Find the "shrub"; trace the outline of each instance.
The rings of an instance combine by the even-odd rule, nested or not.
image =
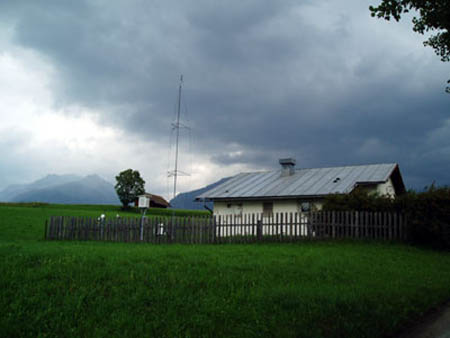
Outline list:
[[[407,216],[409,228],[409,236],[411,241],[416,244],[425,245],[429,245],[436,248],[443,248],[450,249],[450,187],[445,186],[436,188],[433,184],[423,192],[416,192],[411,190],[395,199],[392,199],[384,196],[374,195],[363,191],[359,191],[346,195],[331,195],[325,198],[324,210],[335,210],[339,211],[346,210],[399,212],[403,213]]]

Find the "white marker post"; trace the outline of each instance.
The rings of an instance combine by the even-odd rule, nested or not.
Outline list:
[[[142,196],[138,196],[138,206],[142,211],[142,215],[140,227],[140,241],[143,241],[143,232],[144,220],[147,209],[150,207],[150,196],[148,195],[140,195]]]

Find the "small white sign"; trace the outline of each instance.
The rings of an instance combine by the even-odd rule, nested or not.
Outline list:
[[[139,196],[138,203],[138,207],[141,208],[149,208],[150,206],[150,197],[146,196]]]

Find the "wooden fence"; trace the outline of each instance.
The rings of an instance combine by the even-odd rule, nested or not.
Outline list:
[[[45,233],[45,240],[87,240],[128,242],[209,244],[214,243],[248,243],[260,241],[270,241],[289,242],[306,239],[360,239],[393,240],[401,241],[406,240],[408,236],[406,219],[402,214],[375,212],[333,212],[312,212],[307,214],[291,213],[275,214],[268,217],[261,214],[255,214],[236,216],[196,217],[107,218],[101,219],[82,217],[53,216],[46,222]]]

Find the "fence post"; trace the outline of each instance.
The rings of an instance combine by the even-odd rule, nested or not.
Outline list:
[[[221,232],[222,218],[220,214],[218,217],[218,228],[216,223],[216,231],[217,229],[216,238],[216,242],[219,243],[220,243],[221,239]]]
[[[172,215],[167,221],[165,229],[165,233],[166,243],[171,243],[172,241],[172,230],[175,225],[175,222],[176,220],[174,215]]]
[[[393,213],[389,213],[388,216],[388,239],[391,241],[393,237],[393,233],[392,229],[394,225],[393,222],[394,224],[392,214]]]
[[[399,238],[401,241],[405,241],[406,237],[405,235],[405,231],[406,215],[402,214],[400,219],[399,222]]]
[[[142,216],[140,220],[140,239],[141,243],[143,241],[144,231],[144,221],[146,210],[145,208],[142,215]]]
[[[295,220],[295,212],[289,214],[289,223],[290,241],[292,242],[294,241],[295,225],[294,226]]]
[[[209,216],[211,217],[212,233],[212,240],[215,245],[216,241],[216,216],[213,215]]]
[[[48,222],[47,218],[45,222],[44,235],[44,239],[47,239],[47,232],[48,226]]]
[[[298,223],[298,214],[296,211],[294,214],[294,236],[295,240],[297,240],[298,234],[298,232],[300,232],[300,236],[301,238],[301,225],[299,226]],[[298,228],[299,227],[300,227],[300,229]]]
[[[55,220],[53,232],[53,239],[59,240],[59,231],[60,225],[62,222],[62,216],[58,216]]]
[[[54,221],[53,219],[53,224],[52,235],[51,238],[57,240],[58,238],[58,232],[60,220],[61,216],[55,216]]]
[[[262,240],[262,220],[257,220],[257,240],[260,241]]]
[[[331,211],[331,228],[332,238],[334,239],[336,236],[336,223],[335,225],[336,219],[336,213],[335,211]]]
[[[283,213],[278,214],[277,212],[276,217],[276,235],[277,241],[282,241],[283,223]]]
[[[63,232],[62,230],[64,225],[64,216],[61,216],[60,219],[60,223],[58,224],[57,233],[57,239],[60,240],[61,238],[61,236]]]
[[[311,218],[312,212],[309,212],[308,215],[304,215],[307,214],[302,212],[301,214],[300,214],[302,218],[302,222],[305,221],[306,233],[306,237],[309,238],[310,238],[311,234]]]

